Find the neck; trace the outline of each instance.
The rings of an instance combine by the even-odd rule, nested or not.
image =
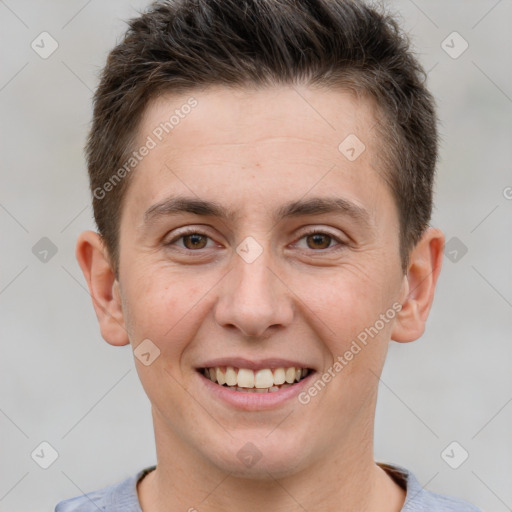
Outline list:
[[[157,467],[140,482],[137,489],[143,512],[162,512],[170,510],[182,510],[192,512],[233,512],[241,510],[248,512],[257,512],[268,509],[277,512],[297,512],[305,510],[322,510],[326,512],[347,512],[355,510],[359,512],[400,512],[405,499],[405,491],[382,469],[373,461],[373,426],[368,425],[359,442],[342,443],[337,451],[325,454],[305,469],[283,478],[274,478],[269,471],[266,478],[255,479],[235,477],[221,470],[195,453],[191,453],[181,441],[157,424],[159,418],[155,417],[155,436],[158,456]],[[165,431],[165,436],[157,435]]]

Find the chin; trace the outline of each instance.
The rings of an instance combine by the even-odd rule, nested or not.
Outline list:
[[[286,437],[272,432],[270,436],[276,435],[273,441],[268,440],[268,430],[264,435],[256,436],[245,435],[230,439],[228,446],[220,446],[218,452],[210,455],[211,462],[222,471],[230,474],[234,477],[266,481],[292,476],[306,468],[307,460],[304,451],[304,443],[298,440],[294,443],[291,436]]]

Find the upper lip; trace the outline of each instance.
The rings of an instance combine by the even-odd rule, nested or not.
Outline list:
[[[206,361],[197,367],[199,368],[230,367],[251,369],[254,370],[266,369],[287,368],[293,367],[300,368],[313,369],[309,364],[293,360],[278,358],[268,358],[257,360],[251,360],[240,357],[226,357],[222,358],[218,358]]]

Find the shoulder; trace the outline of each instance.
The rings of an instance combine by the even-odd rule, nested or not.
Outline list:
[[[119,512],[141,512],[140,505],[138,499],[136,487],[137,481],[154,468],[154,467],[144,469],[122,481],[104,488],[61,501],[57,504],[54,512]]]
[[[403,487],[406,491],[406,498],[401,512],[483,512],[479,508],[462,499],[433,492],[425,489],[421,486],[413,473],[406,469],[396,465],[379,463],[379,466],[383,469]]]
[[[55,512],[83,512],[102,511],[106,510],[105,495],[113,486],[92,492],[79,496],[61,501],[56,505]]]

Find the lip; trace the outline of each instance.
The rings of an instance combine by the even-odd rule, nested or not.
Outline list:
[[[219,358],[207,361],[198,366],[196,369],[219,367],[225,367],[230,366],[236,368],[242,368],[254,370],[266,369],[287,368],[293,367],[300,368],[306,368],[316,372],[316,369],[312,367],[307,363],[306,363],[278,358],[268,358],[256,361],[238,357],[232,358]]]
[[[243,411],[259,411],[277,409],[298,396],[309,384],[312,377],[316,375],[317,371],[312,371],[308,375],[298,382],[279,391],[262,393],[241,392],[230,389],[213,382],[202,374],[200,371],[196,371],[197,375],[200,380],[201,385],[207,394],[211,394],[214,398],[230,406]],[[212,366],[221,366],[219,363]],[[264,367],[269,369],[269,366]]]

